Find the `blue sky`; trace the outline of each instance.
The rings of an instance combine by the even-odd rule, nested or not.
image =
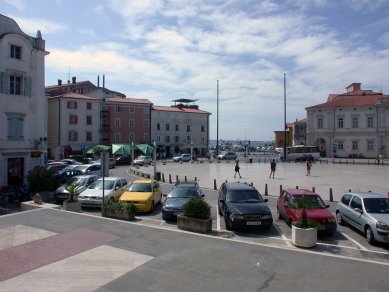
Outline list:
[[[198,106],[212,114],[210,120],[211,139],[216,139],[217,81],[219,79],[219,138],[235,140],[274,140],[274,130],[282,130],[284,119],[284,96],[283,77],[286,73],[287,121],[305,118],[305,107],[324,102],[330,93],[343,93],[348,85],[354,82],[362,82],[362,88],[389,93],[389,0],[316,0],[254,1],[232,0],[228,1],[136,0],[0,0],[0,13],[14,19],[25,33],[34,36],[40,29],[50,55],[46,56],[46,85],[55,85],[58,79],[66,80],[75,75],[78,81],[89,80],[97,85],[97,76],[105,74],[105,84],[108,89],[122,92],[131,98],[147,98],[156,105],[171,106],[172,100],[180,98],[199,99]]]

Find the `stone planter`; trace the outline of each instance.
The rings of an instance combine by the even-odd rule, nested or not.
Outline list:
[[[292,242],[295,246],[299,247],[310,248],[315,246],[317,242],[317,228],[299,228],[292,225]]]
[[[135,214],[133,213],[129,213],[128,210],[124,210],[115,208],[109,208],[105,207],[101,209],[101,213],[103,217],[112,218],[122,220],[132,220],[135,218]]]
[[[178,215],[177,218],[177,224],[178,228],[183,230],[201,233],[205,233],[203,234],[210,233],[212,230],[212,218],[204,219],[200,219],[187,217],[182,215]]]
[[[79,201],[73,201],[65,200],[63,203],[62,209],[66,211],[77,212],[81,212],[81,202]]]

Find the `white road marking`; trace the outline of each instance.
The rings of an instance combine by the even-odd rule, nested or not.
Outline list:
[[[277,231],[280,235],[287,245],[287,246],[292,247],[293,247],[293,246],[284,234],[279,227],[274,224],[273,225],[273,226]]]
[[[343,232],[341,232],[341,234],[356,245],[361,249],[367,251],[369,250],[355,240],[349,236],[347,235]]]

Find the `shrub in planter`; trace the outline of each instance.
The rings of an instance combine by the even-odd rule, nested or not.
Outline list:
[[[210,216],[210,207],[208,203],[201,198],[197,197],[192,197],[188,202],[183,205],[183,215],[187,217],[201,219],[208,219]]]
[[[101,210],[103,218],[104,217],[108,217],[112,218],[129,220],[134,218],[137,210],[136,209],[135,205],[132,203],[121,201],[108,200],[104,202],[104,203]]]
[[[29,172],[27,176],[27,179],[29,183],[29,187],[31,192],[47,191],[51,190],[55,188],[55,184],[54,173],[51,171],[46,169],[46,167],[42,166],[37,166],[30,171]]]

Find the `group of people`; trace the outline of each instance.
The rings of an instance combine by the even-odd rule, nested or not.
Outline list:
[[[276,163],[274,159],[273,159],[270,164],[270,173],[269,178],[274,178],[276,170]],[[236,178],[236,175],[239,175],[239,178],[242,178],[240,172],[239,160],[236,160],[235,168],[234,169],[235,171],[234,178]],[[311,160],[306,160],[306,166],[307,176],[310,176],[311,172],[312,162]]]

